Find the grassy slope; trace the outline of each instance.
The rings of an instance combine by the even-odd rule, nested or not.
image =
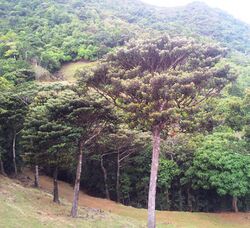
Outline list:
[[[61,205],[56,205],[51,202],[51,194],[47,193],[52,191],[52,181],[49,177],[41,176],[41,180],[42,191],[31,188],[26,188],[15,182],[6,178],[0,177],[0,227],[89,227],[145,227],[147,212],[143,209],[136,209],[131,207],[127,207],[117,203],[103,199],[91,197],[81,192],[79,200],[80,210],[80,218],[76,219],[72,219],[68,217],[70,209],[70,202],[72,198],[72,187],[68,184],[63,182],[59,182],[59,188],[60,194],[63,199]],[[240,214],[225,213],[213,214],[207,213],[169,212],[163,211],[157,213],[158,227],[208,228],[239,228],[237,227],[245,228],[250,227],[250,213],[238,213]],[[31,178],[32,174],[29,173]]]
[[[45,85],[58,84],[58,83],[67,85],[70,84],[74,84],[77,80],[77,74],[79,70],[89,69],[90,68],[94,67],[97,63],[98,62],[93,62],[82,60],[79,61],[66,63],[62,65],[60,69],[52,75],[40,76],[38,75],[41,74],[41,71],[46,71],[45,69],[40,66],[33,67],[36,72],[37,83]]]
[[[110,227],[143,227],[142,223],[137,221],[133,220],[96,209],[92,209],[81,206],[78,219],[69,218],[70,204],[68,200],[63,198],[62,203],[59,205],[54,204],[51,199],[51,194],[45,191],[38,190],[30,187],[24,187],[17,182],[7,178],[5,178],[0,175],[0,228],[26,228],[49,227],[53,228],[58,227],[95,227],[99,228]]]
[[[73,83],[75,82],[77,78],[76,79],[76,74],[79,70],[91,68],[91,67],[95,66],[96,62],[82,61],[78,61],[76,62],[72,62],[64,64],[59,71],[55,73],[55,76],[61,78],[61,79],[70,82],[68,83]]]

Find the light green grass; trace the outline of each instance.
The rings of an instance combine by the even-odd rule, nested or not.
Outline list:
[[[77,62],[73,62],[64,64],[61,68],[56,74],[56,76],[58,76],[62,78],[62,80],[63,80],[73,83],[77,80],[77,72],[81,70],[90,68],[95,66],[96,64],[96,62],[79,61]]]
[[[60,205],[54,204],[51,199],[51,194],[36,189],[24,187],[6,178],[0,177],[0,228],[32,228],[49,227],[53,228],[62,227],[104,228],[112,227],[116,228],[129,227],[144,227],[142,223],[128,218],[101,211],[97,211],[93,209],[85,208],[81,207],[79,211],[79,218],[75,219],[70,218],[68,215],[70,211],[70,203],[64,200]]]
[[[55,228],[59,227],[100,228],[135,228],[146,227],[147,213],[146,209],[137,209],[132,207],[128,207],[114,202],[88,196],[81,191],[79,201],[79,218],[73,219],[69,217],[71,207],[72,189],[70,185],[61,181],[59,183],[59,191],[62,203],[59,205],[53,203],[51,194],[47,192],[29,187],[24,187],[15,181],[7,178],[3,178],[0,174],[0,228],[30,228],[51,227]],[[157,228],[246,228],[250,227],[250,213],[199,213],[181,212],[157,211]],[[45,176],[40,176],[40,183],[44,189],[52,189],[52,179]]]

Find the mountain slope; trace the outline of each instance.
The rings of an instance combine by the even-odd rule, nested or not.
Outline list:
[[[0,6],[0,58],[16,58],[37,63],[51,71],[57,71],[60,67],[61,63],[82,59],[95,60],[101,57],[115,47],[121,45],[125,42],[133,37],[140,36],[145,37],[146,34],[151,34],[165,32],[176,34],[206,37],[240,52],[250,54],[250,26],[234,18],[228,14],[218,9],[213,9],[202,3],[197,2],[190,4],[185,7],[169,8],[163,8],[147,5],[138,0],[93,0],[89,1],[83,0],[49,0],[45,1],[33,0],[16,0],[10,1],[6,0],[2,0]]]
[[[126,1],[122,5],[120,0],[115,0],[116,4],[120,6],[112,9],[117,9],[119,17],[121,17],[131,23],[137,23],[162,31],[169,31],[176,34],[189,35],[199,35],[211,38],[235,50],[249,54],[250,52],[250,25],[243,22],[235,18],[229,14],[219,9],[209,7],[209,6],[201,2],[194,2],[184,7],[165,8],[149,6],[138,1],[136,1],[133,5],[131,1]]]
[[[190,4],[183,8],[181,8],[173,13],[166,16],[166,20],[170,22],[176,22],[180,23],[183,27],[189,27],[193,31],[201,35],[210,37],[218,41],[227,45],[232,48],[245,53],[249,53],[250,49],[250,25],[236,19],[232,16],[222,10],[210,8],[205,4],[196,2],[191,4]]]

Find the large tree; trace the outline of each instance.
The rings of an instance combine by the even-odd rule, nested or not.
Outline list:
[[[94,70],[88,80],[88,85],[100,93],[109,100],[126,112],[134,126],[142,127],[152,132],[152,137],[153,145],[150,182],[148,200],[148,227],[152,228],[155,227],[155,205],[156,187],[161,138],[160,136],[163,130],[169,131],[173,126],[178,126],[180,118],[185,113],[199,106],[201,102],[219,93],[226,84],[232,79],[229,67],[218,64],[225,54],[224,50],[215,45],[209,44],[199,43],[195,40],[183,38],[172,38],[165,36],[160,38],[145,40],[140,40],[129,42],[126,46],[111,54]],[[83,73],[85,77],[87,73]]]

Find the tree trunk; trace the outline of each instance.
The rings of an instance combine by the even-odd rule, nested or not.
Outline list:
[[[128,205],[130,205],[130,195],[128,191]]]
[[[57,203],[59,204],[60,202],[59,197],[58,182],[58,178],[57,180],[58,176],[58,170],[57,166],[54,170],[53,175],[53,183],[54,187],[53,192],[53,202]]]
[[[117,173],[116,184],[116,188],[117,202],[120,203],[120,155],[118,150],[117,159]]]
[[[182,193],[182,189],[181,186],[178,193],[179,197],[179,210],[182,211],[183,211],[183,206]]]
[[[0,171],[2,175],[7,176],[7,175],[4,168],[3,162],[1,158],[1,154],[0,157]]]
[[[187,192],[187,198],[189,211],[192,212],[193,211],[192,196],[190,192],[190,187],[188,187]]]
[[[238,209],[238,198],[237,197],[233,197],[232,201],[232,205],[234,212],[238,213],[236,212],[240,211]]]
[[[74,193],[72,206],[71,213],[71,217],[75,218],[76,216],[77,218],[78,204],[79,194],[80,186],[80,182],[82,167],[83,149],[83,143],[81,140],[79,143],[79,151],[78,162],[76,174],[75,184],[74,189]]]
[[[170,210],[170,202],[169,195],[169,191],[167,188],[166,193],[166,200],[167,204],[166,209],[169,210]]]
[[[155,228],[156,224],[155,213],[155,206],[156,190],[157,178],[159,162],[160,144],[160,129],[157,127],[156,126],[153,130],[153,149],[152,156],[151,169],[150,180],[148,198],[148,228]]]
[[[37,164],[35,167],[35,175],[34,186],[37,188],[39,188],[39,167]]]
[[[106,198],[110,200],[110,196],[108,188],[107,177],[107,172],[104,166],[103,160],[103,156],[101,156],[101,166],[103,173],[104,178],[105,190]]]
[[[12,147],[13,161],[14,170],[15,178],[17,176],[17,172],[16,157],[16,133],[14,130],[13,139]]]

